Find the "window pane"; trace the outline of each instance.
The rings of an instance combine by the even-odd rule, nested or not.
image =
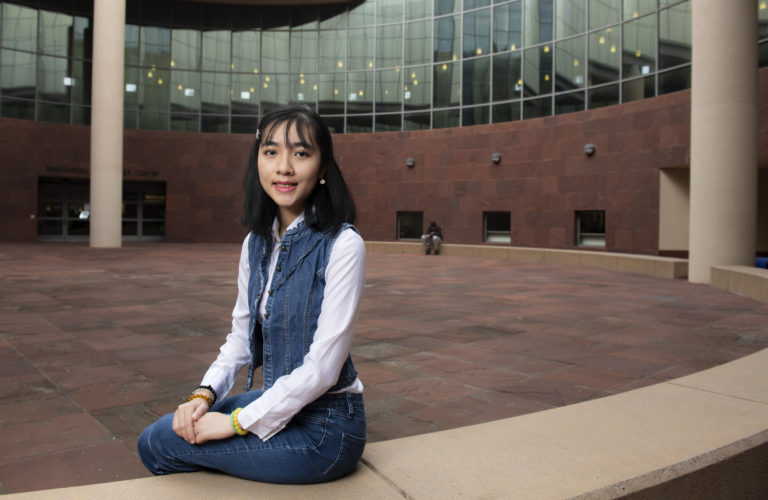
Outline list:
[[[256,131],[258,124],[258,116],[231,116],[231,133],[241,133],[252,134]]]
[[[523,118],[526,119],[548,116],[552,115],[552,96],[548,97],[523,101]]]
[[[422,64],[430,62],[432,50],[431,44],[432,40],[431,33],[431,21],[420,21],[406,24],[405,43],[405,65]]]
[[[92,59],[92,34],[90,26],[90,19],[83,17],[75,17],[74,20],[72,57],[80,59]]]
[[[139,113],[139,129],[160,130],[169,130],[169,115],[165,113],[141,111]]]
[[[518,51],[510,53],[497,55],[493,59],[493,100],[495,101],[512,99],[521,97],[522,84],[521,75],[521,51]]]
[[[471,57],[490,53],[491,15],[491,9],[485,9],[464,14],[463,33],[464,37],[463,52],[464,57]]]
[[[490,57],[481,58],[468,60],[463,62],[463,104],[466,105],[486,103],[490,101],[490,90],[489,86],[490,78]]]
[[[366,69],[373,68],[374,40],[374,29],[370,28],[349,30],[348,65],[350,70]]]
[[[375,117],[375,132],[400,131],[402,126],[402,118],[400,114],[390,114],[378,115],[378,113]]]
[[[230,71],[231,67],[231,31],[204,31],[202,34],[202,69],[205,71]]]
[[[181,71],[173,70],[171,73],[171,85],[170,89],[171,99],[171,110],[175,112],[190,113],[194,113],[199,112],[200,106],[201,91],[200,86],[200,73],[189,71]]]
[[[517,101],[516,102],[497,104],[493,106],[492,113],[492,117],[493,123],[513,121],[520,120],[521,106],[521,102]]]
[[[629,102],[655,96],[655,76],[651,75],[652,76],[625,81],[623,83],[622,102]]]
[[[691,62],[691,16],[689,1],[659,12],[659,68],[662,69]]]
[[[321,31],[319,34],[320,39],[319,44],[319,57],[318,59],[319,71],[324,72],[343,71],[345,66],[344,62],[346,58],[346,32],[339,30],[333,30],[331,31]]]
[[[70,106],[65,104],[54,104],[39,102],[38,105],[38,115],[37,120],[42,121],[60,123],[69,123]]]
[[[139,26],[126,24],[125,29],[125,40],[124,63],[127,65],[138,65],[140,60],[139,30]]]
[[[460,10],[460,6],[461,0],[435,0],[435,15],[438,16],[445,14],[450,14]]]
[[[38,15],[38,10],[14,5],[7,3],[2,3],[2,12],[2,46],[6,48],[11,48],[33,52],[37,51]]]
[[[172,113],[170,119],[170,130],[174,131],[193,132],[198,132],[199,128],[199,118],[197,114],[188,114]]]
[[[401,22],[403,18],[403,0],[377,0],[377,24],[380,24],[396,22]]]
[[[623,0],[624,6],[624,19],[636,18],[652,11],[656,8],[656,0]]]
[[[250,72],[256,74],[260,71],[260,33],[253,31],[241,31],[232,33],[232,70],[239,72]]]
[[[430,107],[431,101],[431,88],[432,66],[423,66],[421,67],[411,68],[407,69],[404,75],[404,91],[403,98],[405,109],[410,110],[425,109]]]
[[[171,58],[171,30],[164,28],[145,26],[140,28],[141,37],[140,44],[140,54],[141,64],[145,66],[156,67],[169,67]]]
[[[404,118],[404,130],[421,130],[430,128],[430,113],[414,113],[412,114],[406,114]]]
[[[627,78],[642,75],[646,75],[655,71],[656,35],[656,27],[655,16],[648,16],[635,21],[625,23],[623,33],[623,78]]]
[[[163,111],[167,112],[169,108],[170,92],[170,86],[169,82],[170,74],[169,70],[159,70],[143,69],[139,90],[138,103],[140,109],[154,111]]]
[[[439,107],[458,106],[460,99],[460,70],[459,63],[442,63],[434,66],[433,101],[433,107]]]
[[[511,231],[511,212],[486,212],[483,214],[484,222],[484,241],[490,243],[510,243],[511,239],[510,235]]]
[[[375,9],[376,5],[370,2],[366,2],[351,9],[348,16],[350,27],[357,27],[370,25],[374,24],[375,16]]]
[[[289,37],[290,33],[286,31],[266,31],[262,33],[262,66],[261,71],[264,73],[287,73],[289,69],[288,65],[289,45]]]
[[[400,111],[402,100],[402,94],[401,89],[403,89],[402,78],[402,71],[394,69],[388,69],[375,72],[377,76],[376,95],[376,113]]]
[[[262,76],[261,95],[262,113],[266,114],[276,108],[289,103],[290,98],[289,79],[288,75],[266,75]]]
[[[761,0],[759,5],[758,14],[758,38],[762,39],[768,36],[768,1],[764,0]]]
[[[259,91],[261,84],[259,76],[254,74],[233,74],[232,77],[231,113],[241,115],[257,115],[259,112]]]
[[[617,80],[619,76],[619,45],[618,28],[608,28],[608,29],[593,33],[589,35],[589,79],[590,85],[594,85]]]
[[[291,75],[291,99],[297,102],[305,103],[314,109],[318,93],[317,94],[318,87],[316,74],[302,74],[298,75]]]
[[[324,119],[331,133],[344,133],[344,116],[323,116],[323,120]]]
[[[397,239],[418,239],[421,237],[423,229],[423,212],[411,211],[413,212],[397,212],[397,228],[398,230]]]
[[[216,133],[229,133],[229,121],[228,116],[206,115],[202,115],[201,120],[201,132]]]
[[[0,116],[7,118],[13,118],[30,120],[34,120],[35,106],[35,101],[30,100],[0,99]]]
[[[686,66],[681,68],[661,73],[658,76],[659,95],[660,95],[681,90],[689,89],[691,86],[691,66]]]
[[[402,66],[402,24],[377,27],[376,54],[376,68]]]
[[[458,16],[435,19],[434,31],[434,62],[458,60],[461,29],[460,31],[461,22]]]
[[[443,128],[458,127],[460,123],[460,109],[451,109],[449,110],[441,110],[433,112],[433,128]]]
[[[585,62],[586,52],[586,37],[580,36],[557,43],[556,50],[556,91],[561,91],[582,88],[585,82],[585,74],[586,66]]]
[[[373,131],[372,122],[372,115],[364,115],[362,116],[347,116],[347,126],[346,133],[365,133]]]
[[[493,35],[494,51],[500,51],[515,50],[521,48],[522,34],[522,1],[512,3],[494,7],[494,24]]]
[[[468,126],[480,124],[485,124],[489,123],[490,117],[490,110],[489,106],[481,106],[479,107],[467,107],[462,109],[462,126]]]
[[[352,72],[348,73],[347,99],[347,113],[369,113],[373,111],[372,99],[373,97],[373,71],[366,71],[364,72]]]
[[[171,42],[171,67],[178,69],[200,69],[200,32],[196,30],[190,30],[174,29],[172,33]]]
[[[588,105],[589,109],[593,109],[611,105],[619,104],[619,89],[618,85],[610,85],[608,86],[595,88],[589,90]]]
[[[33,99],[35,98],[36,78],[36,59],[35,54],[10,50],[2,50],[0,53],[0,91],[4,96],[8,96]]]
[[[63,56],[65,57],[69,55],[69,40],[70,32],[73,27],[73,20],[72,16],[46,11],[40,11],[39,36],[39,51],[45,54]]]
[[[432,12],[432,0],[407,0],[405,3],[405,19],[407,20],[427,18],[431,16]]]
[[[583,111],[585,108],[585,95],[584,91],[575,92],[566,94],[560,94],[555,96],[555,114],[560,114],[578,111]]]
[[[68,60],[64,58],[44,56],[38,56],[38,63],[37,98],[45,100],[52,101],[69,102],[69,90],[72,85],[72,79],[67,73]]]
[[[620,0],[589,0],[589,28],[591,29],[603,27],[612,24],[618,23],[620,19]]]
[[[469,10],[488,6],[490,4],[490,0],[464,0],[464,10]]]
[[[318,43],[316,31],[293,31],[290,36],[291,42],[290,60],[291,72],[296,73],[315,73],[317,70],[317,55]]]
[[[124,78],[125,82],[124,93],[124,109],[136,109],[138,105],[138,98],[139,76],[140,69],[135,67],[126,67],[124,70]]]
[[[525,0],[526,18],[525,40],[526,46],[549,41],[553,39],[553,0]]]
[[[344,114],[344,105],[346,93],[345,84],[345,74],[341,73],[335,74],[323,74],[319,75],[318,101],[319,114],[323,115]],[[343,127],[339,132],[343,132]]]
[[[525,91],[524,96],[534,96],[551,93],[552,91],[552,81],[553,51],[550,45],[546,45],[525,51],[524,86]]]
[[[303,6],[291,8],[290,12],[291,22],[291,30],[316,30],[318,27],[318,18],[317,9],[313,6],[305,5]]]
[[[557,38],[561,38],[586,32],[586,3],[582,0],[557,0],[556,19],[556,34]]]
[[[70,87],[69,87],[72,98],[72,102],[76,104],[82,104],[89,105],[91,100],[91,81],[92,77],[91,68],[91,62],[82,60],[71,60]]]

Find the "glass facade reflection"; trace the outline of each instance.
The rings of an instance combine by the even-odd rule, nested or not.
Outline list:
[[[642,99],[690,87],[691,41],[691,0],[377,0],[320,6],[235,6],[184,2],[137,0],[128,3],[125,39],[125,128],[197,132],[252,133],[261,115],[287,102],[304,102],[327,118],[335,132],[360,132],[427,129],[509,121],[572,112]],[[81,0],[18,0],[0,2],[0,116],[78,124],[89,124],[92,46],[92,2]],[[768,7],[765,0],[757,0],[760,66],[768,65]]]

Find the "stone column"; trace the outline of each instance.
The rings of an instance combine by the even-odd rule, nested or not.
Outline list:
[[[721,265],[754,265],[756,246],[757,210],[757,7],[753,0],[722,1],[718,0],[692,0],[692,68],[690,186],[689,281],[697,283],[710,283],[710,267]]]
[[[122,235],[123,125],[124,47],[125,15],[126,5],[125,0],[94,0],[91,136],[90,164],[90,246],[95,247],[121,247]]]

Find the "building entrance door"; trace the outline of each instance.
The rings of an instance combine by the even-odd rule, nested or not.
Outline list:
[[[88,179],[56,178],[40,177],[38,181],[38,241],[88,241],[89,237],[90,202],[89,204],[90,188]],[[165,237],[165,215],[166,187],[165,182],[147,182],[123,181],[122,241],[163,241]]]

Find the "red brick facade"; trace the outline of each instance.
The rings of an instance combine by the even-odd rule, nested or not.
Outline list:
[[[358,226],[366,240],[395,240],[397,211],[423,211],[425,221],[437,220],[444,229],[447,243],[483,243],[483,211],[511,211],[511,245],[556,248],[574,248],[574,212],[581,210],[606,210],[606,251],[658,254],[659,202],[659,168],[689,165],[690,90],[663,96],[611,107],[523,121],[470,127],[408,132],[335,135],[336,154],[359,208]],[[249,136],[127,130],[125,136],[125,180],[166,181],[167,191],[166,240],[177,242],[238,242],[244,233],[238,222],[242,202],[243,174],[251,142]],[[0,199],[3,220],[0,241],[36,241],[36,184],[39,176],[87,178],[89,166],[89,128],[0,118],[0,171],[3,180]],[[768,138],[768,113],[760,113],[759,137]],[[761,109],[768,103],[768,85],[760,85]],[[585,143],[594,143],[597,152],[590,158],[583,153]],[[760,140],[760,159],[768,158],[768,141]],[[497,166],[490,161],[492,153],[501,153],[502,161]],[[413,169],[404,164],[407,157],[416,159]],[[761,81],[767,80],[768,72],[761,70]]]

